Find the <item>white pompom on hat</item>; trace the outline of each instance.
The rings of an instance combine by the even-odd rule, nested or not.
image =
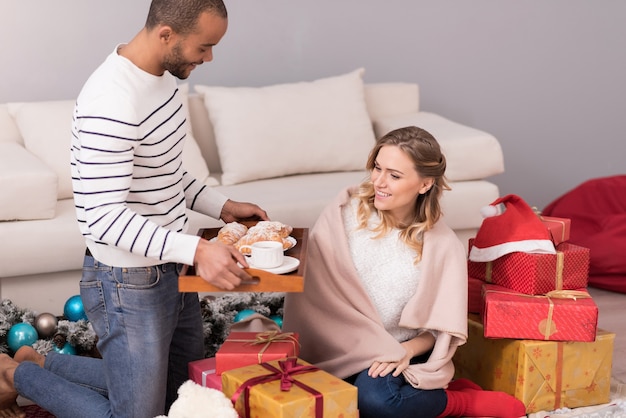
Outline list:
[[[523,199],[516,195],[511,194],[500,198],[481,210],[481,214],[485,217],[478,231],[469,254],[469,260],[479,262],[492,261],[504,255],[515,252],[555,254],[556,250],[547,228],[529,205]]]

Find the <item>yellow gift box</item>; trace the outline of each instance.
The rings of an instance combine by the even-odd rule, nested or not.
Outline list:
[[[502,339],[488,339],[483,336],[484,329],[478,315],[470,314],[468,318],[468,342],[458,348],[454,358],[457,378],[463,377],[470,379],[480,385],[483,389],[502,391],[514,396],[525,404],[527,413],[566,407],[573,408],[607,403],[610,399],[610,386],[613,350],[615,334],[598,328],[595,342],[565,342],[534,340]]]
[[[357,388],[350,384],[295,357],[284,360],[272,361],[243,367],[226,371],[222,374],[222,392],[233,401],[235,408],[242,418],[260,418],[273,417],[278,418],[297,417],[328,418],[357,418]]]

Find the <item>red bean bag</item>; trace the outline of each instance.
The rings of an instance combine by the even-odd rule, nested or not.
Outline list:
[[[543,215],[567,218],[571,219],[570,242],[590,249],[590,266],[589,285],[595,287],[622,293],[626,293],[626,175],[616,176],[594,179],[585,182],[553,201],[541,211]]]

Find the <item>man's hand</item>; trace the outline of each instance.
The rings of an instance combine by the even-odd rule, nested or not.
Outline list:
[[[249,267],[244,256],[232,246],[225,245],[217,242],[210,242],[204,239],[200,239],[194,257],[194,263],[197,274],[210,284],[225,290],[232,290],[244,280],[249,280],[253,279],[243,269],[237,265],[238,261],[245,268]]]
[[[226,223],[248,219],[252,219],[268,221],[269,217],[265,211],[255,204],[244,202],[237,202],[228,199],[222,208],[220,218]]]

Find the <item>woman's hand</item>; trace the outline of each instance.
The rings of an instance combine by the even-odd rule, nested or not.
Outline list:
[[[407,341],[400,343],[405,350],[405,355],[401,360],[394,362],[382,362],[374,361],[368,370],[368,375],[371,377],[383,377],[391,373],[395,377],[399,376],[410,364],[410,360],[414,357],[425,353],[433,348],[435,341],[434,335],[430,332],[426,331]]]
[[[379,362],[375,361],[370,367],[368,371],[368,375],[374,378],[379,377],[383,377],[391,373],[395,377],[399,376],[409,365],[410,360],[412,357],[406,354],[403,359],[397,362]]]

